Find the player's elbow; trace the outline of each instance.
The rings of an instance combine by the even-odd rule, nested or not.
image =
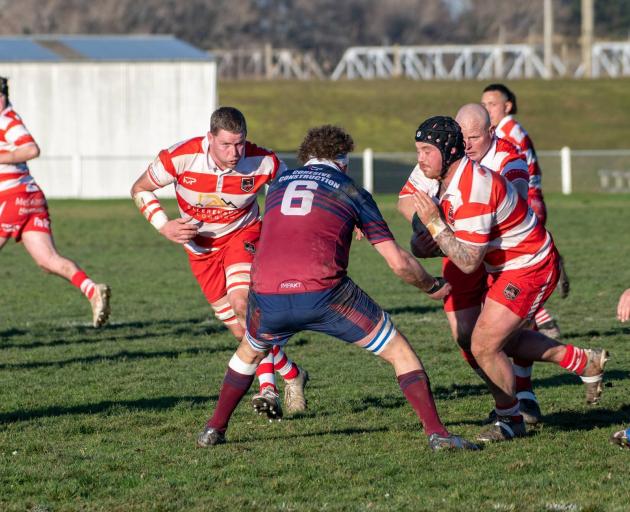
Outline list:
[[[401,249],[390,256],[387,260],[389,266],[393,273],[400,277],[407,274],[409,270],[409,263],[408,258],[405,257],[405,254]]]
[[[25,160],[31,160],[36,158],[40,156],[40,150],[39,146],[35,143],[31,144],[29,144],[25,149],[26,153],[25,158]]]

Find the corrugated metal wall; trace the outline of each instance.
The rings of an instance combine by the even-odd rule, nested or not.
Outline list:
[[[207,133],[209,118],[217,103],[216,63],[206,62],[0,63],[0,75],[9,77],[11,102],[41,147],[41,157],[28,163],[32,173],[48,197],[75,197],[88,198],[127,197],[131,184],[160,150],[186,138]]]

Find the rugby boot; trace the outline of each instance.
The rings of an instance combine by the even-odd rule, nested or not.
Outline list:
[[[483,442],[493,442],[508,441],[518,437],[524,437],[526,434],[525,422],[515,422],[510,416],[496,416],[494,423],[488,428],[478,434],[476,440]]]
[[[586,403],[590,405],[597,404],[600,400],[603,388],[603,380],[604,368],[609,358],[609,352],[598,347],[597,349],[585,349],[588,358],[586,366],[580,376],[585,385],[586,391]]]
[[[525,423],[529,425],[534,425],[538,423],[541,419],[542,415],[541,410],[538,403],[535,399],[525,398],[521,398],[519,401],[519,409]]]
[[[201,448],[222,444],[226,442],[225,438],[225,434],[211,427],[206,426],[203,432],[200,433],[197,438],[197,446]]]
[[[629,428],[614,433],[610,438],[610,442],[617,445],[621,448],[630,449],[630,426]]]
[[[441,436],[436,433],[434,433],[429,436],[428,442],[429,446],[432,451],[449,450],[480,450],[479,446],[459,436],[451,434],[445,436]]]
[[[541,421],[542,413],[538,403],[535,399],[524,398],[519,400],[519,409],[524,421],[528,425],[535,425]],[[493,408],[488,415],[482,422],[485,425],[491,424],[497,422],[497,417],[496,410]]]
[[[106,324],[109,318],[111,311],[110,304],[111,290],[109,286],[105,284],[94,284],[94,292],[91,299],[89,299],[92,308],[93,316],[92,324],[94,328],[98,328]]]
[[[252,397],[252,405],[256,413],[260,415],[265,414],[269,420],[279,420],[283,417],[283,412],[280,399],[277,392],[273,391],[271,387],[267,386],[263,390],[262,392],[257,394]]]
[[[308,371],[298,367],[299,372],[297,377],[285,381],[284,396],[284,406],[287,413],[292,414],[305,411],[307,407],[307,403],[305,397],[304,390],[309,379]]]
[[[559,266],[560,272],[558,284],[558,288],[561,298],[566,298],[569,294],[570,288],[570,284],[568,276],[565,269],[564,261],[561,255],[559,261]]]
[[[555,319],[552,319],[537,326],[538,331],[542,334],[552,339],[559,340],[561,336],[561,333],[558,325]]]

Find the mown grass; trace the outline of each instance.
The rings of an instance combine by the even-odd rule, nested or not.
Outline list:
[[[228,81],[219,83],[219,100],[221,105],[232,105],[242,109],[248,119],[250,136],[258,143],[278,151],[295,151],[308,128],[320,124],[331,123],[343,125],[353,135],[358,151],[368,147],[381,152],[413,151],[413,133],[419,123],[432,115],[455,115],[458,108],[466,103],[480,101],[481,92],[487,83],[480,81],[415,81],[400,80],[351,81],[307,81]],[[519,110],[518,118],[530,133],[538,149],[557,149],[566,146],[576,149],[614,149],[627,148],[630,123],[626,114],[630,109],[630,79],[613,80],[527,80],[506,82],[517,94]]]
[[[627,454],[608,444],[608,435],[630,421],[628,328],[615,321],[615,305],[620,292],[630,285],[628,196],[562,196],[549,194],[550,224],[573,281],[569,299],[550,298],[549,309],[558,317],[566,340],[582,346],[603,346],[612,352],[604,398],[599,407],[586,407],[579,379],[547,364],[536,366],[535,379],[546,421],[525,440],[487,447],[482,453],[430,453],[412,410],[403,399],[390,368],[372,355],[323,336],[304,333],[291,340],[288,353],[311,372],[308,414],[272,425],[254,416],[246,401],[236,411],[226,445],[209,450],[195,449],[194,439],[215,403],[224,368],[236,344],[210,314],[181,250],[157,235],[129,201],[51,201],[51,209],[58,246],[64,254],[79,261],[94,279],[107,281],[113,288],[112,325],[98,332],[89,328],[89,306],[77,291],[56,277],[42,275],[19,245],[11,244],[0,253],[0,510],[398,510],[548,510],[627,511]],[[367,243],[356,243],[351,256],[351,276],[393,314],[396,324],[411,340],[428,369],[441,415],[451,430],[473,438],[491,405],[490,397],[456,352],[440,306],[394,278]],[[407,239],[407,229],[396,212],[394,196],[379,196],[379,203],[401,241]],[[427,265],[437,272],[437,260]]]

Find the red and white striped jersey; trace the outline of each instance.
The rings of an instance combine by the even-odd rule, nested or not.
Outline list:
[[[197,236],[185,246],[193,254],[203,254],[219,248],[229,234],[260,220],[259,208],[256,199],[256,192],[286,168],[274,153],[251,143],[246,142],[243,156],[234,169],[219,169],[209,154],[209,146],[207,137],[197,137],[176,144],[161,152],[148,168],[148,175],[155,185],[163,187],[174,183],[180,214],[184,218],[188,218],[199,227]]]
[[[541,190],[542,186],[541,170],[539,165],[533,143],[527,132],[513,117],[508,115],[501,120],[495,129],[496,136],[501,139],[505,139],[518,147],[525,156],[527,161],[529,177],[529,189]]]
[[[494,137],[490,147],[479,163],[481,165],[504,176],[517,190],[520,196],[527,201],[529,185],[528,166],[524,155],[515,145],[504,139]]]
[[[0,113],[0,152],[11,152],[23,145],[36,143],[33,138],[26,128],[21,118],[10,105]],[[27,164],[25,162],[14,164],[0,164],[0,197],[17,193],[32,192],[40,190],[30,173]]]
[[[399,193],[399,198],[401,198],[413,195],[415,191],[422,191],[426,193],[431,197],[436,197],[439,190],[439,181],[435,179],[431,179],[426,177],[417,164],[415,165],[407,181]]]
[[[553,248],[553,242],[550,235],[538,221],[532,210],[528,207],[527,202],[504,177],[464,157],[461,161],[446,191],[440,200],[440,206],[447,222],[459,241],[473,245],[488,246],[484,261],[487,272],[495,272],[526,268],[537,264],[546,258]]]

